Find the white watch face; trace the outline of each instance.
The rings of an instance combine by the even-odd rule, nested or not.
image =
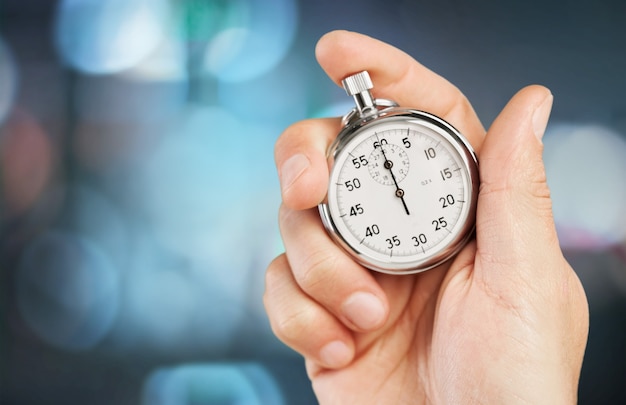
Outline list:
[[[336,238],[363,264],[376,270],[397,273],[407,273],[421,271],[440,263],[458,250],[473,230],[477,176],[475,159],[464,142],[459,139],[453,129],[430,119],[426,120],[401,116],[380,119],[360,129],[336,154],[331,174],[327,203],[321,213],[330,216],[324,221]]]

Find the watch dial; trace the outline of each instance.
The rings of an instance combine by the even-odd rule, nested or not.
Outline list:
[[[387,262],[390,268],[416,265],[420,263],[428,263],[455,244],[469,232],[467,223],[473,207],[471,171],[463,145],[455,140],[447,130],[431,123],[418,120],[388,119],[364,127],[336,156],[329,187],[328,206],[332,220],[342,240],[350,246],[363,261],[377,263],[374,267],[384,266]]]

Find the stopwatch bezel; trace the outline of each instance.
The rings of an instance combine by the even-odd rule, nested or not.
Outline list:
[[[422,257],[411,261],[399,262],[378,259],[368,254],[366,250],[353,245],[340,232],[331,214],[328,203],[328,195],[331,185],[323,202],[318,207],[323,224],[331,238],[358,262],[365,267],[379,272],[391,274],[412,274],[431,269],[445,262],[457,254],[473,235],[475,227],[475,218],[479,183],[478,160],[472,147],[467,140],[459,131],[446,121],[432,114],[419,110],[396,107],[388,107],[362,117],[353,113],[347,115],[343,122],[344,126],[328,151],[327,156],[331,177],[336,158],[355,137],[384,121],[410,121],[414,124],[421,125],[426,125],[430,128],[435,127],[437,132],[456,152],[460,158],[467,173],[469,202],[466,214],[460,221],[464,221],[455,236],[444,247],[439,247]]]

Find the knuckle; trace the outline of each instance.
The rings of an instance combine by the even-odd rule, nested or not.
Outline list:
[[[276,301],[275,297],[280,286],[280,283],[284,276],[285,269],[287,265],[284,253],[274,259],[267,267],[265,275],[265,287],[263,295],[263,303],[268,316],[271,318],[273,314],[273,302]]]
[[[337,257],[324,250],[316,250],[309,253],[302,263],[302,270],[298,279],[298,282],[303,290],[314,293],[317,296],[323,295],[323,293],[329,289],[328,287],[334,285],[337,272],[338,262]]]
[[[314,309],[310,306],[298,308],[297,310],[290,308],[289,312],[284,313],[282,317],[271,322],[270,322],[272,330],[276,336],[286,343],[291,343],[299,341],[306,337],[310,334],[309,328],[316,323],[315,318]]]
[[[440,113],[442,117],[460,129],[464,128],[469,121],[476,116],[474,109],[468,98],[457,88],[455,93],[449,101],[444,110]],[[484,130],[480,124],[480,131],[484,134]]]
[[[285,270],[288,266],[288,262],[284,253],[273,259],[266,269],[265,278],[265,293],[267,294],[269,290],[272,290],[284,276]]]
[[[459,90],[456,94],[454,102],[451,103],[448,108],[443,114],[446,117],[462,117],[464,118],[474,113],[474,111],[468,98]]]
[[[290,224],[294,219],[294,213],[298,211],[292,209],[288,207],[283,203],[282,203],[279,208],[278,217],[279,224],[281,228],[286,226]]]
[[[284,292],[288,289],[290,268],[285,254],[281,254],[270,263],[267,269],[265,277],[266,288],[263,297],[263,301],[270,323],[271,328],[274,334],[285,343],[290,344],[298,341],[307,335],[307,329],[313,322],[315,316],[313,307],[304,305],[285,305],[289,295]]]
[[[308,210],[293,208],[284,203],[282,203],[279,209],[278,216],[278,222],[282,237],[285,245],[290,245],[292,241],[302,240],[306,237],[303,230],[307,229],[307,224],[309,220],[309,216],[312,215]]]

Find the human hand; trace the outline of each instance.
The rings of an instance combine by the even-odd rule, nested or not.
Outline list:
[[[264,302],[274,331],[281,340],[305,357],[307,370],[320,403],[356,404],[445,403],[574,403],[588,329],[588,308],[580,281],[561,253],[552,217],[551,202],[542,160],[542,137],[552,105],[551,92],[540,86],[528,86],[514,96],[486,133],[468,101],[458,89],[399,50],[372,38],[344,31],[329,33],[319,41],[316,51],[319,63],[336,83],[353,72],[367,70],[376,84],[375,97],[395,99],[401,106],[427,111],[446,119],[466,136],[479,156],[481,182],[477,206],[476,237],[454,259],[434,269],[418,274],[403,276],[372,273],[356,263],[331,241],[323,228],[315,206],[324,199],[328,184],[327,148],[339,131],[339,119],[307,120],[291,126],[280,136],[275,149],[283,200],[278,219],[286,251],[268,266]]]

